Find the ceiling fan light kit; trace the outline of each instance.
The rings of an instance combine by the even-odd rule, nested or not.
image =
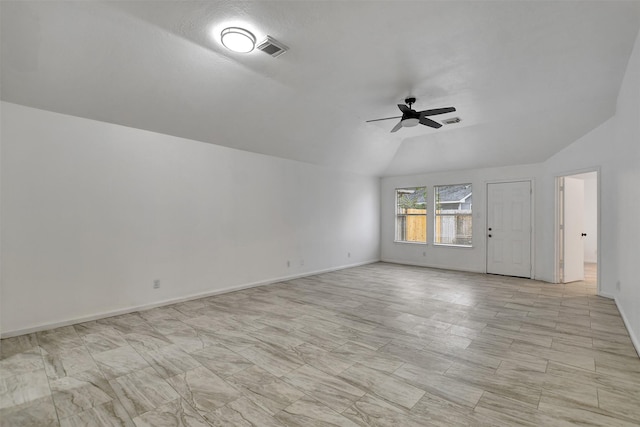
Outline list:
[[[400,118],[401,120],[392,128],[391,132],[395,132],[404,127],[413,127],[419,124],[438,129],[443,125],[427,117],[430,116],[449,113],[457,110],[453,107],[449,107],[434,109],[420,111],[416,111],[411,108],[416,101],[416,97],[408,97],[404,100],[407,105],[399,104],[397,105],[402,113],[402,116],[391,117],[379,119],[369,120],[366,122],[372,122]]]
[[[420,122],[418,118],[405,118],[407,119],[402,119],[401,122],[403,127],[413,127],[419,124]]]

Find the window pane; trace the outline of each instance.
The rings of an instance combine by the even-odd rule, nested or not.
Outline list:
[[[415,242],[426,243],[427,230],[426,225],[426,187],[414,187],[408,188],[396,189],[396,233],[395,240],[405,242]]]
[[[458,185],[435,186],[435,234],[434,243],[442,244],[468,246],[472,246],[472,188],[471,184],[462,184]]]

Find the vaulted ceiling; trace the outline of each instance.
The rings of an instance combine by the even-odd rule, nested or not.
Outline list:
[[[620,84],[640,23],[640,2],[592,1],[493,1],[231,1],[135,1],[129,2],[63,1],[1,1],[1,98],[5,101],[241,149],[365,174],[396,175],[445,170],[541,162],[612,116]],[[432,118],[461,117],[462,122],[437,129],[420,126],[389,133],[396,120],[369,123],[365,120],[399,115],[396,105],[409,95],[417,96],[416,109],[456,106],[457,112]],[[248,54],[233,53],[219,44],[220,29],[236,24],[251,30],[259,40],[268,34],[290,47],[290,51],[276,59],[256,50]]]

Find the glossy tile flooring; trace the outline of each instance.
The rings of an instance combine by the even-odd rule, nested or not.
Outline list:
[[[589,281],[558,285],[523,279],[379,263],[363,266],[3,340],[0,365],[0,414],[2,426],[320,426],[591,425],[640,425],[640,362],[613,301],[595,296],[595,284]]]

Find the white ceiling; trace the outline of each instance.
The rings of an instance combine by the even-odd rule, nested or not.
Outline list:
[[[546,159],[613,115],[617,94],[640,23],[640,1],[489,2],[427,1],[228,1],[168,1],[98,2],[24,1],[1,1],[1,97],[5,101],[217,144],[366,174],[397,175],[444,170],[532,163]],[[409,94],[417,96],[416,110],[453,106],[459,111],[434,118],[460,116],[463,122],[436,130],[421,125],[389,134],[396,120],[365,124],[365,120],[399,115],[396,105]],[[261,39],[268,33],[291,48],[286,54],[276,59],[258,51],[245,55],[231,53],[209,36],[230,25],[242,25]]]

